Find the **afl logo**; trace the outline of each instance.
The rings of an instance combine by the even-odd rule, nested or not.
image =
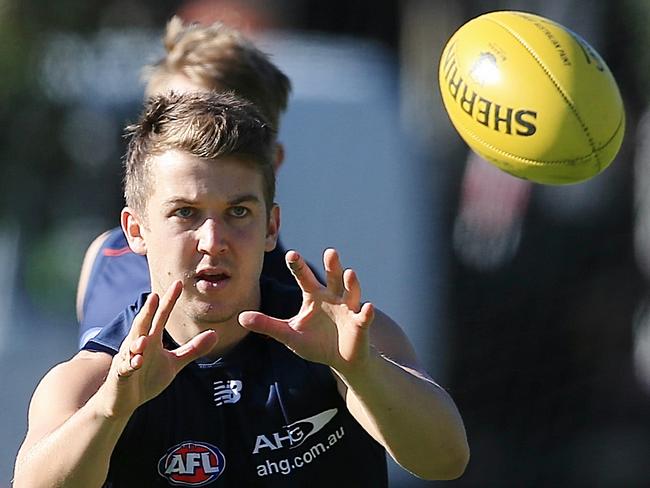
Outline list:
[[[166,454],[161,457],[158,464],[158,473],[173,485],[180,486],[199,487],[215,481],[223,472],[225,468],[225,458],[218,448],[209,444],[201,442],[185,441],[169,449]]]

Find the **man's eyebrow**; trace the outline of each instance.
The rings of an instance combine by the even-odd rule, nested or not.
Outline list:
[[[243,203],[251,203],[258,204],[262,202],[258,196],[252,193],[250,194],[246,194],[236,195],[228,199],[227,202],[230,205],[237,205]],[[162,202],[162,206],[174,206],[180,204],[196,205],[200,202],[196,199],[185,197],[177,196],[173,196]]]
[[[253,194],[242,194],[244,195],[239,195],[228,200],[229,205],[237,205],[243,203],[261,203],[260,199],[257,195]]]
[[[194,200],[189,198],[183,197],[170,197],[170,198],[163,201],[162,204],[164,206],[174,206],[180,204],[194,204],[197,202]]]

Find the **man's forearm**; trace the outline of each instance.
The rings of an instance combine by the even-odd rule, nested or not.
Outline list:
[[[453,401],[445,391],[429,379],[390,360],[371,348],[371,355],[363,366],[339,375],[348,387],[346,402],[351,412],[370,434],[383,444],[392,457],[401,465],[416,475],[428,479],[453,479],[463,474],[469,455],[463,422]]]
[[[71,487],[88,488],[101,487],[106,478],[111,454],[128,421],[128,417],[110,418],[105,414],[100,405],[101,397],[98,392],[80,409],[60,426],[32,445],[23,447],[17,458],[14,483],[14,488],[48,488]]]

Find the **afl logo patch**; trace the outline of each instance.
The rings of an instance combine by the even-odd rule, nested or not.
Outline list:
[[[207,443],[190,441],[185,441],[169,449],[160,459],[158,465],[158,471],[160,475],[168,480],[173,485],[180,486],[199,487],[215,481],[223,472],[225,468],[225,458],[218,448]]]

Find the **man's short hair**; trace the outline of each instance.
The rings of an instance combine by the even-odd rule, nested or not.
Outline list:
[[[259,171],[263,178],[263,190],[267,213],[272,209],[275,195],[275,176],[272,161],[275,132],[253,104],[230,93],[206,92],[159,95],[148,99],[138,121],[125,129],[128,143],[125,159],[124,192],[126,204],[146,219],[146,206],[148,198],[152,193],[155,182],[150,170],[151,158],[170,150],[179,150],[205,160],[213,160],[220,157],[231,156],[237,157],[242,163],[251,165]]]
[[[269,60],[268,56],[261,51],[249,40],[236,30],[220,22],[207,26],[201,26],[197,24],[186,25],[177,17],[173,17],[167,25],[164,41],[166,56],[151,67],[145,68],[144,77],[147,81],[146,94],[150,95],[161,92],[172,76],[182,74],[192,82],[208,90],[232,91],[254,103],[274,128],[278,131],[280,115],[286,108],[291,86],[289,78]]]

